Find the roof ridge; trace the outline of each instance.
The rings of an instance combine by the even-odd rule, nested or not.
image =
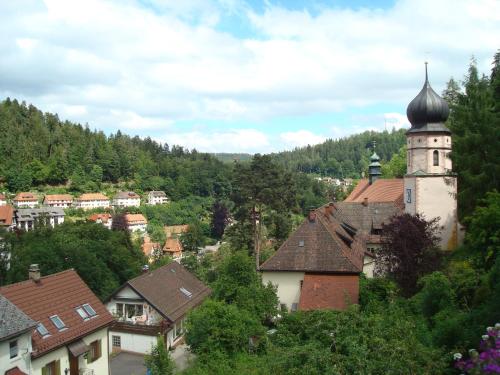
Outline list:
[[[77,272],[76,272],[74,268],[70,268],[70,269],[65,270],[55,273],[48,275],[42,276],[41,275],[40,280],[45,279],[58,275],[65,273],[69,273],[71,271],[75,272],[77,275],[78,276],[79,276]],[[9,288],[20,284],[24,284],[28,283],[32,281],[31,279],[26,279],[28,280],[25,280],[13,283],[6,285],[1,286],[0,289]]]

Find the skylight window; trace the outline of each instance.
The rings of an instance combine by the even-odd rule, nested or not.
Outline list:
[[[89,314],[85,311],[83,307],[78,307],[77,306],[76,311],[82,319],[86,320],[89,319]]]
[[[61,330],[67,327],[65,325],[64,323],[59,317],[58,315],[53,315],[55,316],[51,316],[50,319],[54,325],[55,325],[58,330]]]
[[[304,240],[300,240],[298,246],[300,247],[304,247]]]
[[[95,310],[89,305],[91,304],[85,304],[82,306],[85,311],[89,316],[90,317],[96,316],[97,315]]]
[[[45,327],[42,323],[38,323],[37,328],[36,328],[39,333],[42,337],[48,336],[49,334],[48,330]]]
[[[193,297],[192,296],[192,293],[186,289],[182,287],[181,286],[180,290],[183,294],[189,298]]]

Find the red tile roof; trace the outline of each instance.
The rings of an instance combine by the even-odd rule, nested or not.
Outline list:
[[[38,199],[36,195],[32,193],[28,192],[22,192],[18,194],[17,194],[13,201],[38,201]]]
[[[348,202],[354,202],[363,203],[366,199],[370,202],[392,202],[402,206],[403,202],[404,179],[379,179],[370,185],[367,179],[362,179],[348,197],[343,201]]]
[[[359,297],[359,275],[336,275],[314,274],[305,273],[298,309],[300,310],[315,310],[322,309],[345,310],[351,304],[357,304]]]
[[[112,215],[108,213],[102,213],[98,214],[94,214],[88,217],[88,220],[95,222],[96,222],[99,220],[103,223],[107,223],[112,217]]]
[[[77,201],[84,201],[103,200],[109,200],[109,198],[103,194],[101,193],[83,193],[78,199],[77,197]]]
[[[139,224],[147,224],[147,221],[145,217],[141,214],[126,214],[125,217],[125,221],[126,221],[128,225]]]
[[[5,374],[6,375],[27,375],[26,373],[22,371],[17,367],[17,366],[13,368],[6,371]]]
[[[182,253],[183,249],[182,243],[180,242],[178,238],[167,238],[167,239],[163,247],[163,251],[168,252],[174,254],[178,254]]]
[[[113,318],[105,307],[73,269],[40,278],[39,283],[29,280],[5,286],[0,288],[0,293],[7,298],[32,319],[43,324],[51,336],[44,338],[36,331],[32,334],[33,351],[32,356],[35,358],[105,327],[113,322]],[[74,308],[88,303],[96,311],[97,316],[84,321]],[[59,331],[48,317],[58,315],[68,329]]]
[[[61,201],[73,201],[73,197],[69,194],[52,194],[50,195],[45,195],[44,202]]]
[[[3,205],[5,206],[0,206],[0,226],[8,226],[12,225],[14,210],[12,206],[8,205]]]

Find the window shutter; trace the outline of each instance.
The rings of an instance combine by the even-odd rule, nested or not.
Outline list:
[[[42,369],[42,375],[48,375],[48,371],[47,366],[44,366]]]
[[[57,375],[61,375],[60,372],[60,360],[56,360],[58,361],[55,361],[55,374]]]
[[[97,340],[96,343],[96,354],[95,359],[97,359],[101,357],[101,344],[102,346],[101,340]]]

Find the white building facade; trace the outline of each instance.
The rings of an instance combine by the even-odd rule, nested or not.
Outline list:
[[[154,205],[165,204],[169,203],[169,199],[164,191],[150,191],[148,194],[148,204],[150,205]]]

